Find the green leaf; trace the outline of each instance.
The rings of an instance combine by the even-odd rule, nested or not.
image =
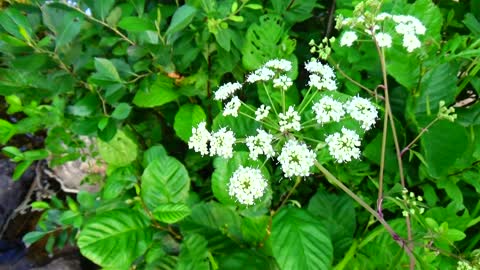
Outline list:
[[[112,114],[112,117],[118,120],[122,120],[126,118],[127,118],[131,111],[132,107],[127,103],[119,103],[115,108],[115,109]]]
[[[460,158],[466,150],[468,143],[468,134],[465,128],[458,124],[450,122],[446,120],[440,120],[431,127],[429,128],[428,132],[425,132],[421,138],[422,150],[423,148],[425,159],[428,165],[427,169],[430,175],[434,177],[439,177],[447,174],[450,167],[455,163],[456,159]]]
[[[68,111],[72,114],[76,116],[89,116],[97,112],[97,109],[100,103],[97,96],[92,94],[88,94],[73,105],[68,107]]]
[[[295,41],[289,39],[286,27],[284,21],[281,17],[273,15],[265,15],[260,17],[259,23],[250,25],[247,31],[245,43],[242,49],[242,62],[245,68],[252,70],[259,67],[269,60],[276,58],[286,58],[290,60],[295,57],[292,53],[296,46]],[[295,68],[291,71],[294,75],[297,72]],[[297,75],[291,76],[293,79]]]
[[[334,249],[335,257],[339,259],[343,257],[345,252],[349,249],[353,242],[353,238],[356,227],[356,217],[353,203],[350,197],[344,194],[340,195],[334,194],[330,194],[324,191],[318,191],[310,200],[308,206],[308,211],[322,220],[322,222],[330,233]]]
[[[109,164],[117,167],[121,167],[126,166],[136,160],[137,156],[138,147],[136,143],[123,132],[124,131],[118,130],[112,140],[106,142],[99,140],[97,141],[98,145],[98,149],[100,154],[105,161]]]
[[[12,179],[15,181],[21,178],[21,177],[25,172],[31,165],[33,162],[33,160],[24,160],[16,165],[14,172],[12,176]]]
[[[124,167],[119,168],[114,171],[108,176],[104,185],[102,189],[102,197],[105,199],[113,199],[119,196],[128,188],[133,185],[137,182],[137,178],[134,169],[130,166]]]
[[[189,207],[187,205],[183,204],[167,203],[169,204],[162,204],[155,208],[153,212],[154,217],[158,220],[162,222],[170,224],[175,223],[183,219],[187,216],[190,215],[191,211]]]
[[[270,221],[270,216],[256,216],[254,217],[245,217],[242,219],[241,228],[242,235],[245,240],[246,241],[255,245],[263,242],[268,236],[267,234]]]
[[[97,72],[93,74],[90,78],[94,81],[103,82],[116,82],[118,83],[123,82],[122,81],[117,70],[115,66],[110,60],[103,58],[95,58],[95,67]]]
[[[224,116],[220,113],[214,118],[212,126],[212,132],[220,129],[223,127],[227,127],[233,131],[234,131],[236,137],[243,137],[257,134],[256,129],[260,127],[260,124],[256,121],[250,118],[246,117],[238,117]],[[239,109],[242,110],[242,108]]]
[[[43,20],[45,24],[55,35],[55,42],[56,50],[72,42],[74,39],[80,32],[83,21],[83,17],[79,17],[78,13],[62,9],[57,8],[52,6],[47,6],[42,9]]]
[[[114,5],[115,4],[115,0],[104,0],[100,1],[94,0],[84,0],[81,2],[84,2],[89,6],[92,11],[93,15],[94,16],[103,20],[107,17],[110,11]]]
[[[151,210],[155,209],[159,205],[167,203],[174,203],[185,202],[188,196],[188,192],[190,187],[190,179],[187,171],[181,162],[172,157],[167,157],[161,160],[153,160],[145,169],[142,176],[141,190],[141,195],[147,206]]]
[[[48,232],[38,231],[31,231],[33,232],[29,232],[23,236],[22,240],[26,245],[30,245],[36,242],[41,239],[46,235],[48,234]]]
[[[275,12],[282,15],[287,23],[292,24],[303,21],[313,16],[312,12],[318,1],[313,0],[309,0],[297,1],[292,2],[281,0],[273,0],[272,3]]]
[[[29,41],[33,33],[32,28],[27,18],[27,16],[23,15],[20,11],[14,8],[9,8],[1,10],[0,15],[0,24],[7,32],[16,37],[24,40]]]
[[[108,267],[120,269],[128,269],[134,260],[145,253],[152,240],[153,232],[150,227],[150,223],[146,217],[138,212],[128,209],[107,211],[89,218],[88,222],[80,232],[77,242],[79,248],[82,255],[99,265],[103,267]]]
[[[220,254],[216,259],[218,258],[219,269],[238,270],[245,270],[248,261],[248,269],[274,270],[278,270],[279,268],[277,264],[273,258],[269,256],[266,256],[254,249],[239,248],[229,250],[228,253]]]
[[[216,202],[203,203],[203,202],[195,205],[192,209],[191,215],[184,219],[181,224],[182,234],[193,233],[198,233],[205,237],[212,245],[217,244],[222,245],[226,237],[220,237],[228,233],[239,239],[241,238],[240,226],[241,222],[241,218],[234,210]]]
[[[176,100],[180,95],[176,90],[172,79],[166,76],[159,75],[153,84],[145,89],[141,89],[137,91],[135,96],[132,102],[139,107],[149,108],[154,107],[160,106],[169,102]]]
[[[192,134],[192,127],[196,127],[199,123],[206,120],[206,115],[204,111],[201,106],[192,104],[183,104],[180,108],[175,116],[174,127],[177,136],[181,138],[181,139],[187,143]]]
[[[2,119],[0,119],[0,144],[6,144],[10,139],[16,132],[16,128],[14,125],[7,121]]]
[[[208,261],[208,250],[207,245],[208,243],[204,237],[198,234],[188,234],[184,239],[180,247],[179,262],[176,269],[179,270],[208,270],[210,269]]]
[[[310,269],[314,270],[319,269],[330,269],[333,258],[333,249],[329,234],[320,220],[314,217],[304,210],[293,208],[284,208],[274,216],[272,223],[271,242],[272,240],[272,252],[274,257],[282,269],[292,269],[305,270]]]
[[[146,18],[132,17],[123,17],[118,24],[118,27],[130,32],[142,32],[150,30],[152,31],[156,31],[156,29],[153,23],[153,22]]]
[[[175,33],[184,29],[192,20],[196,14],[198,10],[194,7],[188,5],[184,5],[179,8],[174,13],[170,24],[166,31],[165,35],[171,35]]]
[[[168,153],[162,145],[154,145],[144,152],[144,158],[143,156],[142,166],[145,168],[153,161],[157,159],[161,160],[168,157]]]

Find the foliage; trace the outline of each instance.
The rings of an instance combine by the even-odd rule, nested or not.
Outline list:
[[[93,139],[95,151],[105,163],[106,173],[98,177],[101,190],[95,193],[81,191],[74,197],[33,203],[31,207],[44,210],[36,230],[25,235],[24,240],[28,245],[45,237],[47,251],[52,252],[68,243],[76,244],[84,256],[105,269],[246,269],[370,269],[401,269],[415,266],[419,269],[470,269],[480,266],[478,223],[480,219],[480,168],[480,104],[476,100],[479,92],[480,26],[479,1],[392,1],[367,1],[355,6],[349,1],[336,1],[335,9],[327,2],[311,0],[300,1],[214,0],[158,1],[142,0],[120,1],[48,1],[32,0],[3,3],[0,12],[0,90],[2,114],[0,121],[0,139],[3,154],[18,163],[14,176],[18,179],[33,162],[48,158],[51,167],[81,158],[87,137]],[[287,139],[295,137],[315,153],[316,165],[300,177],[287,177],[278,158],[251,160],[244,140],[237,144],[231,157],[212,157],[195,152],[189,141],[201,122],[215,131],[226,128],[235,132],[236,139],[252,136],[261,128],[276,134],[274,149],[278,155]],[[242,81],[271,59],[287,59],[293,66],[283,74],[295,82],[287,90],[275,90],[273,83],[243,84],[237,95],[242,102],[238,117],[225,115],[222,101],[214,98],[217,90],[227,82]],[[404,45],[401,34],[392,35],[391,43],[365,34],[365,23],[340,23],[347,17],[367,20],[381,12],[415,16],[425,27],[425,33],[416,35],[421,46],[412,49]],[[347,104],[357,95],[368,99],[378,112],[375,127],[365,128],[351,117],[339,123],[316,124],[316,114],[310,105],[327,96]],[[239,166],[258,169],[267,186],[253,205],[243,205],[229,191],[232,177]],[[246,117],[262,104],[275,106],[284,113],[291,105],[301,109],[301,119],[316,125],[300,131],[279,132],[279,118],[262,122]],[[354,130],[362,140],[360,157],[344,165],[329,149],[328,137],[343,127]],[[312,54],[333,67],[337,91],[318,91],[302,67]],[[44,147],[31,148],[15,144],[16,139],[32,134],[45,135]],[[396,23],[386,20],[381,23],[382,31],[395,33]],[[363,42],[349,41],[347,31],[353,31]]]

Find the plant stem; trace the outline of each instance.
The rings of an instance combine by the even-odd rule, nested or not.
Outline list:
[[[329,182],[343,190],[343,191],[358,203],[366,210],[371,214],[383,225],[386,230],[392,237],[395,241],[407,254],[411,260],[415,261],[415,259],[410,247],[410,246],[405,245],[405,240],[401,238],[385,220],[382,216],[381,216],[371,207],[363,200],[359,197],[339,180],[317,161],[315,161],[315,166],[322,172]]]
[[[375,34],[372,35],[380,59],[381,67],[383,78],[384,98],[385,106],[386,118],[389,118],[390,122],[391,129],[396,152],[401,184],[403,188],[407,188],[406,187],[403,170],[403,164],[397,134],[396,135],[395,123],[389,100],[389,94],[386,65],[384,49],[380,48],[376,39]],[[412,237],[412,231],[410,218],[407,214],[406,218],[406,222],[408,238],[408,249],[412,250],[413,246]],[[415,258],[410,256],[410,269],[413,270],[415,267]],[[382,151],[385,151],[386,145],[386,140],[382,142]],[[381,207],[382,198],[379,197],[380,206]],[[382,185],[378,188],[383,188],[383,182]],[[374,33],[373,28],[371,33]],[[385,123],[386,126],[386,120]]]
[[[287,195],[286,196],[282,201],[282,202],[278,208],[275,211],[272,215],[273,216],[286,202],[296,189],[300,183],[301,181],[301,179],[298,175],[296,178],[296,181],[294,185]]]
[[[278,116],[278,113],[269,93],[267,86],[266,87],[265,82],[263,85],[269,100],[271,104],[271,106],[273,109],[276,115]]]
[[[401,156],[403,156],[406,152],[410,150],[413,145],[417,142],[426,131],[428,131],[429,128],[439,120],[439,118],[438,117],[433,120],[425,127],[424,127],[418,135],[405,147],[401,150],[400,155]]]

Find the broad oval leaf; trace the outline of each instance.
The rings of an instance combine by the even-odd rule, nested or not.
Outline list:
[[[132,102],[139,107],[148,108],[159,106],[175,100],[180,96],[180,92],[176,91],[173,80],[165,76],[160,75],[152,84],[142,88],[136,94]],[[145,81],[146,85],[150,83],[149,81]]]
[[[194,7],[187,5],[183,5],[175,11],[174,16],[173,14],[172,20],[167,30],[166,31],[166,35],[170,35],[177,32],[182,30],[183,29],[191,22],[197,11],[198,10]]]
[[[146,204],[149,209],[153,210],[161,204],[170,203],[175,203],[184,202],[187,198],[190,185],[190,179],[187,171],[181,162],[172,157],[166,157],[160,160],[153,160],[146,168],[142,176],[141,195]]]
[[[108,164],[113,165],[117,167],[121,167],[126,166],[133,162],[137,157],[137,153],[138,147],[136,143],[123,132],[124,131],[118,130],[115,135],[109,142],[104,142],[98,139],[98,148],[99,152],[102,157]]]
[[[272,229],[271,236],[273,256],[277,261],[281,269],[289,270],[291,269],[304,270],[331,269],[333,257],[333,249],[329,234],[322,223],[316,218],[311,215],[305,210],[293,208],[284,208],[274,216],[272,223]]]
[[[162,222],[170,224],[175,223],[185,218],[186,216],[190,215],[191,211],[189,207],[188,206],[184,204],[179,204],[169,203],[167,204],[163,204],[158,206],[153,212],[154,217],[158,220]]]
[[[104,212],[95,216],[89,220],[86,226],[81,231],[77,243],[82,255],[99,265],[106,268],[128,269],[132,262],[144,253],[152,241],[153,234],[153,230],[149,228],[150,224],[148,219],[138,212],[128,209],[123,209]]]
[[[154,23],[149,20],[145,18],[133,17],[123,17],[118,24],[118,27],[130,32],[142,32],[150,30],[156,30]]]

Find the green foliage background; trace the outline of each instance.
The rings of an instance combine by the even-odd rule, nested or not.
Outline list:
[[[78,245],[82,254],[105,269],[258,269],[408,269],[408,257],[387,232],[370,214],[333,186],[319,173],[304,179],[286,204],[282,203],[295,182],[283,178],[276,164],[268,164],[263,168],[271,187],[266,198],[252,208],[239,207],[228,195],[226,184],[236,165],[247,165],[247,153],[240,151],[230,160],[206,158],[188,149],[186,143],[191,135],[191,127],[205,120],[213,127],[230,126],[240,135],[253,134],[256,123],[219,115],[222,105],[211,98],[218,85],[233,80],[243,81],[246,74],[272,58],[285,58],[295,64],[290,76],[299,80],[288,92],[287,102],[294,103],[302,99],[306,82],[302,63],[311,57],[309,39],[321,40],[324,36],[337,34],[332,27],[334,14],[352,15],[352,1],[337,1],[334,9],[330,1],[192,0],[188,1],[112,0],[81,0],[75,7],[60,1],[31,1],[4,3],[0,15],[0,92],[7,117],[0,119],[0,143],[4,144],[3,153],[18,163],[14,177],[18,178],[34,161],[49,157],[51,166],[77,159],[84,144],[80,136],[96,137],[99,154],[107,164],[107,176],[99,181],[103,188],[97,193],[80,192],[74,199],[33,204],[46,210],[36,231],[25,235],[24,242],[31,243],[48,236],[47,250],[52,251],[70,242]],[[464,259],[479,267],[480,175],[480,103],[457,109],[458,119],[454,123],[439,119],[403,159],[408,188],[425,199],[426,212],[412,219],[413,247],[418,269],[451,269]],[[428,28],[420,50],[409,55],[397,45],[386,51],[391,103],[401,147],[408,145],[436,116],[440,99],[451,105],[465,97],[466,90],[479,92],[480,26],[480,1],[387,1],[383,1],[383,10],[396,14],[408,14],[418,17]],[[363,159],[341,167],[325,157],[325,166],[370,205],[375,205],[380,165],[381,127],[366,136],[363,146]],[[333,44],[332,65],[337,64],[352,78],[373,89],[382,81],[379,61],[372,43],[364,43],[352,49]],[[385,177],[386,200],[383,211],[386,219],[401,237],[406,237],[406,229],[396,197],[401,193],[393,139],[388,137]],[[35,133],[46,135],[44,148],[26,149],[9,144],[19,135]],[[262,90],[251,87],[241,92],[242,99],[257,105],[265,96]],[[338,73],[338,88],[351,95],[364,94],[357,86]]]

